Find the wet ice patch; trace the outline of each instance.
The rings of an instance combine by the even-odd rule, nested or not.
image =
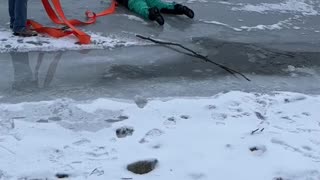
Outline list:
[[[286,0],[286,1],[279,3],[268,3],[252,4],[248,4],[240,5],[240,7],[233,7],[232,10],[237,11],[245,11],[263,13],[273,12],[282,13],[297,13],[305,15],[318,15],[319,13],[312,4],[308,3],[308,1],[304,0]]]
[[[233,3],[226,1],[217,1],[216,3],[220,4],[229,5],[233,5]]]
[[[24,38],[13,36],[11,31],[4,29],[0,29],[0,53],[16,51],[20,52],[39,51],[54,51],[75,50],[79,50],[102,49],[106,49],[125,46],[141,45],[145,44],[140,41],[128,38],[112,36],[103,36],[102,34],[89,32],[88,34],[92,36],[91,37],[92,43],[87,45],[80,45],[76,43],[77,39],[71,35],[63,38],[58,39],[40,35],[36,37],[26,37]]]
[[[206,20],[200,19],[199,21],[203,23],[210,24],[212,24],[226,27],[232,29],[236,31],[242,31],[242,29],[241,28],[237,28],[227,24],[220,22],[212,20]]]
[[[185,2],[189,4],[192,3],[206,3],[209,1],[205,0],[188,0]]]
[[[313,69],[314,68],[300,67],[296,67],[292,65],[288,65],[287,68],[283,69],[283,71],[288,73],[292,76],[298,76],[296,75],[305,76],[317,76],[317,70]]]
[[[288,18],[284,20],[278,21],[277,23],[266,25],[262,24],[254,26],[242,26],[239,28],[248,31],[265,30],[280,30],[285,28],[290,29],[290,28],[298,30],[296,29],[300,29],[296,27],[298,26],[293,26],[293,22],[297,20],[302,17],[299,15],[295,15],[295,16]]]
[[[293,28],[291,29],[299,30],[300,28],[296,26],[293,26],[293,21],[294,21],[300,18],[300,16],[295,16],[284,20],[279,21],[273,24],[261,24],[250,26],[243,25],[239,27],[235,27],[225,23],[212,20],[198,20],[201,22],[208,24],[212,24],[225,27],[231,29],[235,31],[256,31],[271,30],[275,30],[288,29]]]
[[[136,21],[140,22],[144,24],[148,24],[147,21],[146,21],[143,19],[137,16],[133,15],[125,14],[120,14],[123,16],[127,17],[129,20]]]
[[[241,26],[240,29],[247,30],[247,31],[262,30],[280,30],[286,27],[288,27],[289,24],[290,26],[289,20],[283,20],[285,21],[280,21],[274,24],[268,25],[264,25],[262,24],[254,26]]]

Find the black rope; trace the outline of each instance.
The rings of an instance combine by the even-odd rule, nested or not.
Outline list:
[[[250,79],[240,72],[237,71],[227,67],[221,64],[215,62],[211,60],[205,56],[202,55],[196,52],[191,49],[184,46],[178,43],[162,41],[153,39],[149,37],[147,37],[140,35],[136,35],[136,37],[146,40],[148,40],[154,43],[164,45],[170,45],[179,47],[194,54],[193,58],[194,57],[198,58],[215,65],[223,69],[234,76],[237,77],[236,74],[240,75],[241,76],[248,81],[252,81]],[[189,53],[188,55],[190,55]]]

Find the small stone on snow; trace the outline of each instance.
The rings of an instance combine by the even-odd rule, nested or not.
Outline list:
[[[151,159],[149,160],[145,160],[139,161],[132,163],[127,166],[127,170],[136,174],[146,174],[154,170],[157,164],[158,164],[158,160],[156,159]]]
[[[64,173],[57,173],[55,176],[60,179],[64,178],[68,178],[70,176],[68,174]]]

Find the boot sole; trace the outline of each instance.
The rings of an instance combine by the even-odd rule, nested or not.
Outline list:
[[[36,34],[29,35],[18,33],[13,33],[14,36],[25,37],[33,37],[38,35]]]

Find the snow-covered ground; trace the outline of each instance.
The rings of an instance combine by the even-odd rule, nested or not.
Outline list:
[[[281,179],[288,180],[320,180],[320,122],[319,118],[320,96],[309,96],[301,94],[282,92],[276,92],[268,94],[248,93],[234,91],[218,94],[209,98],[188,98],[146,99],[137,96],[135,102],[111,99],[98,99],[90,101],[76,101],[69,99],[61,99],[53,101],[0,105],[1,130],[0,143],[0,179],[54,179],[56,173],[65,173],[70,175],[70,179],[133,179],[174,180],[179,179],[202,180],[223,179],[252,180],[256,179],[263,180]],[[134,175],[126,170],[126,165],[137,160],[143,160],[155,157],[159,162],[155,170],[146,175]],[[122,127],[134,128],[133,134],[123,138],[118,138],[115,130]]]

